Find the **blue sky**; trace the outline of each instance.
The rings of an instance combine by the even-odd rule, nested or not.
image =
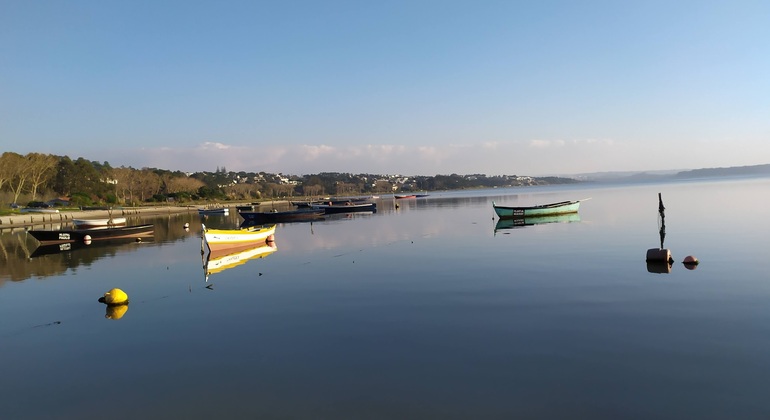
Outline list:
[[[770,2],[764,1],[356,1],[162,1],[0,0],[0,151],[52,153],[109,162],[112,166],[155,167],[187,171],[240,170],[305,174],[325,171],[426,175],[459,173],[545,175],[608,171],[634,171],[770,164]]]

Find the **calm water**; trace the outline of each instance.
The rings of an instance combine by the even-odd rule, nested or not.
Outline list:
[[[320,222],[279,225],[276,234],[277,251],[205,277],[200,252],[200,219],[196,214],[154,219],[157,229],[154,241],[77,249],[67,252],[27,258],[37,245],[23,233],[3,234],[0,274],[0,418],[311,418],[315,419],[470,418],[767,418],[770,414],[770,222],[770,178],[628,186],[580,186],[432,193],[430,197],[408,201],[378,201],[378,213],[334,216]],[[497,230],[491,203],[525,205],[588,197],[576,220]],[[661,192],[666,206],[666,244],[676,261],[668,273],[652,273],[645,262],[646,249],[658,247],[657,193]],[[126,291],[132,301],[120,319],[105,319],[106,308],[96,300],[114,286]],[[239,215],[206,220],[213,227],[237,227]],[[680,262],[688,254],[702,260],[697,269],[688,271]]]

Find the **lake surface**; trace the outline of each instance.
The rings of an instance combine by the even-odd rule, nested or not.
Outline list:
[[[205,276],[201,251],[199,215],[195,214],[150,219],[156,226],[155,240],[106,246],[91,246],[29,258],[37,243],[24,233],[2,234],[0,282],[0,418],[48,418],[260,418],[365,419],[572,418],[679,419],[768,418],[770,414],[770,193],[770,178],[631,185],[580,185],[433,193],[424,199],[378,201],[377,213],[335,215],[314,223],[279,224],[276,233],[276,251]],[[529,205],[589,197],[577,216],[561,222],[498,229],[491,204]],[[676,261],[671,267],[647,267],[646,250],[659,247],[658,192],[666,205],[666,246]],[[131,298],[126,313],[111,312],[96,300],[114,286],[126,291]],[[236,228],[242,220],[235,214],[205,219],[209,227]],[[680,263],[689,254],[701,259],[694,271]]]

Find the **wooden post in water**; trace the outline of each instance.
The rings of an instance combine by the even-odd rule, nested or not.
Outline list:
[[[647,250],[646,260],[648,263],[653,262],[662,262],[670,265],[674,262],[671,256],[670,250],[664,248],[664,241],[666,233],[665,230],[665,208],[663,204],[661,192],[658,195],[659,201],[659,205],[658,209],[660,222],[660,227],[659,231],[660,239],[660,248],[653,248]]]

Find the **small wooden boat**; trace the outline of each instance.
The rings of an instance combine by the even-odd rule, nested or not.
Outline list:
[[[496,205],[494,201],[492,203],[494,210],[499,218],[521,218],[531,216],[542,216],[566,214],[578,212],[579,207],[582,200],[566,201],[541,205],[531,206],[520,206],[516,207],[500,206]]]
[[[227,250],[213,251],[209,252],[204,263],[204,269],[206,281],[211,274],[219,273],[225,270],[245,263],[249,260],[263,258],[277,251],[277,247],[275,242],[266,242],[255,246],[252,244],[239,248],[235,248]]]
[[[316,203],[317,202],[307,201],[290,201],[290,204],[297,207],[298,208],[310,208],[312,204]]]
[[[132,238],[139,238],[154,235],[154,224],[145,224],[143,225],[116,227],[109,227],[89,229],[61,230],[32,230],[28,233],[39,241],[41,245],[66,243],[75,242],[82,242],[88,240],[93,241],[113,239]]]
[[[20,209],[21,214],[22,213],[36,213],[51,214],[55,214],[60,213],[58,209],[49,208],[35,207],[27,207],[29,208],[24,208]]]
[[[376,203],[359,203],[347,202],[343,204],[313,204],[312,208],[317,210],[320,209],[324,210],[325,214],[347,213],[352,212],[376,212]]]
[[[399,195],[394,195],[394,198],[397,199],[402,199],[417,198],[417,195],[413,194],[403,194]]]
[[[245,221],[256,224],[303,221],[322,218],[325,213],[324,209],[302,208],[298,208],[300,209],[285,211],[260,212],[248,211],[241,211],[239,213]]]
[[[208,209],[206,208],[198,209],[199,216],[200,215],[228,215],[230,210],[226,207],[223,208],[212,208]]]
[[[237,248],[249,245],[260,245],[266,242],[274,241],[275,225],[257,226],[228,230],[230,229],[209,229],[202,223],[203,240],[211,252]]]
[[[125,217],[116,217],[114,218],[84,219],[72,219],[73,224],[76,228],[85,229],[95,228],[99,227],[118,226],[122,226],[126,225],[127,221]]]
[[[348,203],[352,203],[356,204],[367,203],[374,197],[369,196],[367,197],[347,197],[349,198],[340,197],[328,198],[323,200],[309,201],[300,202],[292,201],[291,204],[299,208],[306,208],[311,207],[315,205],[326,205],[330,204],[335,205],[342,205]]]

